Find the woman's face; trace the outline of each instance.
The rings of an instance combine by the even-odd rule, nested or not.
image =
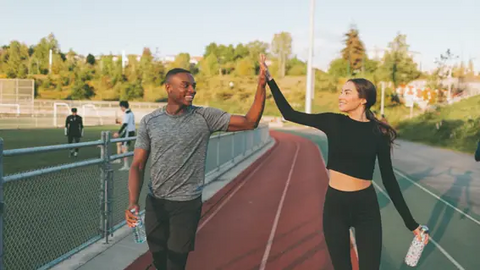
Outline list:
[[[340,94],[339,99],[338,107],[341,112],[348,112],[356,110],[360,108],[365,104],[366,104],[366,99],[362,98],[359,97],[359,94],[356,88],[354,83],[349,81],[349,82],[345,83]]]

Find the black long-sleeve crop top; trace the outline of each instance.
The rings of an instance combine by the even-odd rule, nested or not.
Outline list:
[[[283,95],[275,82],[272,78],[268,83],[275,101],[281,113],[286,120],[300,124],[313,127],[322,131],[327,135],[328,141],[328,159],[327,168],[357,178],[372,181],[375,163],[377,157],[384,186],[398,212],[402,217],[407,228],[412,231],[416,229],[419,225],[412,216],[403,196],[393,171],[390,150],[390,145],[387,138],[376,129],[376,123],[372,121],[368,122],[362,122],[354,120],[345,115],[337,113],[329,113],[309,114],[296,111],[292,108]]]

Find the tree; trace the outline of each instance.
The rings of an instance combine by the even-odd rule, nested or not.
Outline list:
[[[345,47],[342,51],[342,58],[347,61],[348,67],[348,71],[349,75],[351,75],[359,73],[364,65],[365,53],[365,48],[363,43],[360,39],[358,29],[356,29],[356,26],[352,25],[348,33],[345,34],[346,37],[345,42]]]
[[[92,54],[88,54],[86,58],[86,63],[92,66],[94,66],[96,61],[94,56]]]
[[[435,88],[440,88],[444,87],[443,82],[449,77],[453,76],[453,61],[459,57],[454,54],[448,48],[445,53],[440,55],[440,57],[435,60],[437,67],[429,79],[429,83],[430,87]],[[448,94],[450,98],[450,94],[451,96],[450,82],[448,84],[449,90]]]
[[[171,63],[169,69],[176,68],[182,68],[188,70],[190,70],[191,66],[190,61],[190,54],[186,53],[179,53],[175,58],[174,62]]]
[[[38,44],[34,47],[31,62],[32,64],[31,69],[33,73],[47,74],[49,70],[49,56],[50,50],[52,50],[52,54],[56,54],[60,53],[59,46],[58,42],[52,32],[48,37],[42,38]]]
[[[149,84],[154,82],[156,78],[156,76],[153,62],[154,58],[150,49],[148,48],[144,48],[142,54],[140,61],[139,67],[139,71],[142,82]]]
[[[244,45],[241,43],[240,43],[236,46],[234,54],[234,60],[236,60],[247,57],[249,55],[249,51],[248,47]]]
[[[286,32],[280,32],[282,33],[275,34],[272,43],[272,53],[276,55],[279,61],[280,68],[279,73],[279,77],[284,77],[286,72],[286,67],[287,61],[292,51],[292,38],[290,33]]]
[[[385,54],[383,60],[383,64],[381,68],[382,78],[383,80],[392,81],[395,87],[401,84],[406,84],[420,77],[421,73],[418,69],[417,66],[409,52],[409,46],[406,41],[406,35],[398,34],[390,44],[389,42],[389,50]]]
[[[200,62],[200,69],[203,74],[210,77],[211,76],[218,74],[219,66],[218,60],[217,56],[213,53],[212,53],[209,55]]]
[[[306,75],[307,67],[306,63],[299,60],[296,56],[291,59],[288,60],[286,65],[287,73],[288,75],[293,76],[297,76]]]
[[[213,54],[217,57],[218,71],[220,75],[224,74],[224,73],[228,74],[233,70],[234,66],[234,61],[237,59],[236,50],[232,44],[227,46],[222,44],[218,45],[215,43],[210,43],[206,48],[204,55],[204,59]]]
[[[350,76],[349,71],[349,65],[348,61],[343,58],[340,58],[333,60],[330,64],[328,72],[329,75],[335,78],[346,77]]]
[[[212,54],[216,54],[218,50],[218,45],[214,42],[210,43],[210,44],[206,46],[205,51],[203,55],[203,57],[204,59],[208,57],[208,56]]]
[[[251,76],[255,74],[255,67],[254,63],[251,59],[247,57],[240,60],[237,63],[235,71],[237,75],[242,76]]]
[[[262,54],[266,54],[268,49],[269,49],[269,44],[261,41],[255,40],[256,41],[249,42],[246,46],[248,50],[248,56],[252,59],[258,59],[259,55]],[[260,67],[258,61],[254,61],[255,71],[256,74],[258,74]]]
[[[28,47],[24,44],[19,43],[21,42],[16,41],[12,41],[9,46],[5,53],[2,53],[2,58],[5,63],[3,67],[8,78],[26,78],[28,71],[28,65],[27,67],[29,57],[28,52]]]

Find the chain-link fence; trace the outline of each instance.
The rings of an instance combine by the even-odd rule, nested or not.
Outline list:
[[[102,132],[101,140],[81,143],[7,150],[3,150],[3,141],[0,137],[0,270],[9,270],[48,269],[93,243],[100,240],[108,243],[108,237],[117,229],[124,225],[124,211],[128,204],[128,170],[120,170],[123,164],[114,162],[126,157],[131,159],[133,152],[122,154],[113,154],[116,150],[116,143],[136,139],[132,138],[111,139],[110,132]],[[222,173],[234,166],[270,141],[268,125],[263,125],[255,130],[215,135],[211,137],[207,154],[206,175],[209,176]],[[98,157],[77,162],[8,175],[3,175],[3,158],[54,151],[67,151],[73,147],[99,147]],[[141,192],[140,201],[144,201],[148,191],[149,173],[146,173],[143,187]]]

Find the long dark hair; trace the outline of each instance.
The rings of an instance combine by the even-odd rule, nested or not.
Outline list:
[[[367,79],[359,78],[348,79],[348,81],[354,84],[359,94],[359,97],[366,99],[365,110],[366,116],[369,120],[374,122],[376,127],[377,131],[381,132],[384,136],[388,138],[390,146],[392,145],[397,136],[397,132],[388,124],[377,119],[373,112],[372,113],[371,108],[376,102],[377,93],[375,85]]]

